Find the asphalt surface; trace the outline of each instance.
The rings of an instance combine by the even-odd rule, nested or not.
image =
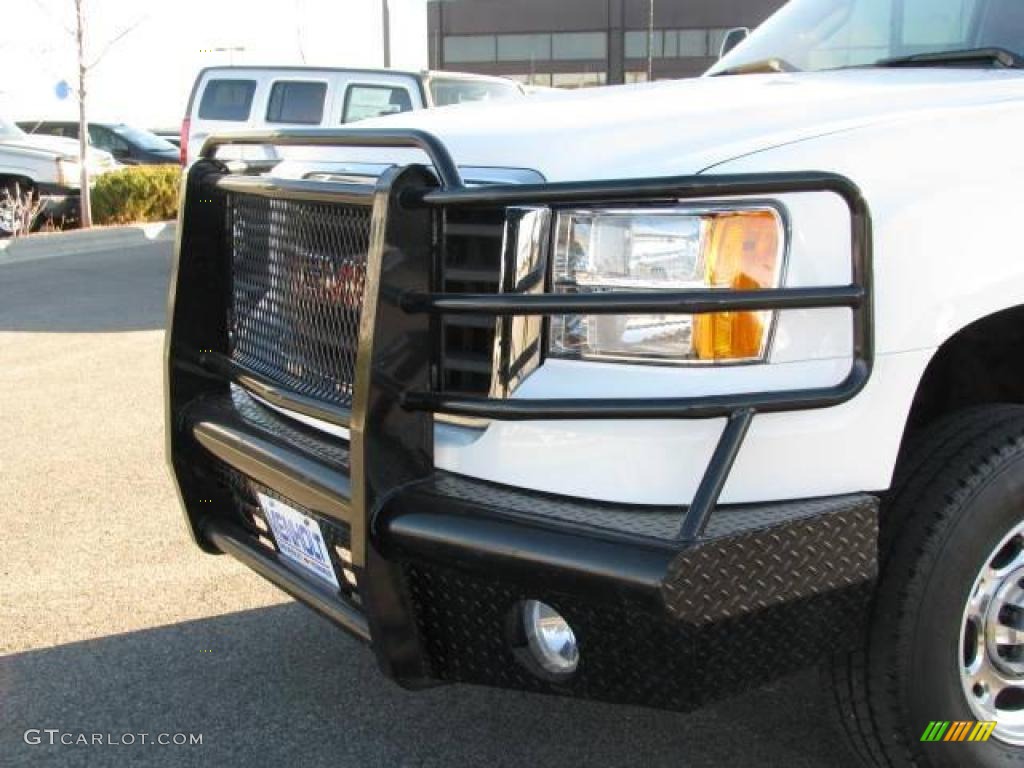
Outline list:
[[[477,765],[696,766],[854,766],[829,723],[826,694],[813,671],[689,716],[460,686],[408,694],[379,676],[370,652],[226,557],[204,556],[189,542],[163,461],[161,366],[165,294],[171,246],[162,243],[118,251],[0,265],[0,626],[0,765],[279,766],[350,765],[473,766]],[[59,729],[66,739],[127,741],[123,734],[148,734],[146,744],[53,744],[26,744],[28,729]],[[202,745],[156,745],[159,734],[201,734]]]

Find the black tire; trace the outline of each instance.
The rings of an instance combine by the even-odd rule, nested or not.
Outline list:
[[[1024,750],[991,738],[988,742],[922,743],[921,738],[930,721],[976,721],[963,692],[958,665],[965,606],[980,570],[1000,543],[1024,518],[1024,406],[994,405],[970,409],[951,415],[926,430],[904,450],[891,490],[882,506],[879,581],[870,623],[861,650],[835,658],[826,672],[842,726],[863,764],[877,768],[913,766],[920,768],[1000,768],[1024,766]]]

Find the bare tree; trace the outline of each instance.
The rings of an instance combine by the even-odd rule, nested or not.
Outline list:
[[[87,229],[92,226],[91,205],[91,192],[89,182],[88,155],[88,125],[86,113],[86,101],[87,93],[86,84],[88,68],[85,62],[85,26],[83,17],[82,0],[74,0],[76,15],[76,32],[75,36],[77,49],[78,77],[79,131],[80,202],[80,226]]]
[[[303,33],[304,11],[302,4],[302,0],[294,0],[295,20],[296,24],[295,29],[297,46],[300,59],[303,65],[307,65],[304,47]]]
[[[86,61],[86,20],[83,6],[85,0],[74,0],[76,23],[72,32],[76,42],[78,71],[79,135],[80,196],[80,223],[83,228],[91,227],[92,223],[88,160],[87,82],[89,74],[100,62],[113,46],[141,24],[145,18],[141,18],[122,30],[104,45],[97,56],[91,61]]]

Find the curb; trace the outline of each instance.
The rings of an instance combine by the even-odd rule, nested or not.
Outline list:
[[[21,238],[0,240],[0,265],[22,261],[90,253],[106,250],[144,245],[152,243],[173,241],[176,230],[176,221],[163,222],[52,233],[40,233]]]

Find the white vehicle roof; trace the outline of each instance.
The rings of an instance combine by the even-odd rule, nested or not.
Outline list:
[[[209,67],[199,72],[189,98],[186,113],[188,135],[182,149],[187,162],[194,159],[210,134],[243,129],[316,127],[332,128],[385,114],[396,114],[480,99],[499,99],[523,94],[522,85],[511,79],[454,72],[381,69],[245,65]],[[264,162],[284,156],[259,147],[227,147],[217,154],[223,159],[239,159],[248,162]]]

